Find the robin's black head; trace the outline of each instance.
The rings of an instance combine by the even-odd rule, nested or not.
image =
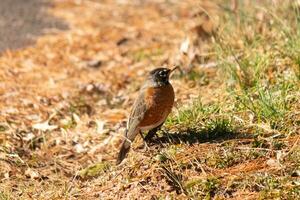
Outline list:
[[[169,84],[169,79],[171,72],[172,72],[176,69],[178,68],[176,67],[172,69],[164,68],[157,68],[151,71],[150,73],[150,77],[149,77],[151,80],[152,81],[157,85],[162,86],[160,85],[165,85]]]

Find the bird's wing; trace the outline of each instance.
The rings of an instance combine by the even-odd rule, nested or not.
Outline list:
[[[138,126],[141,121],[142,121],[144,116],[147,109],[147,107],[144,96],[144,92],[142,91],[141,91],[138,96],[134,103],[127,123],[127,128],[126,137],[131,140],[133,140],[137,134],[135,130]]]
[[[140,123],[143,119],[147,109],[147,106],[145,100],[144,88],[142,88],[138,96],[133,105],[127,124],[127,128],[124,139],[117,158],[117,164],[120,164],[122,161],[126,156],[130,149],[131,143],[134,140],[137,135],[139,131],[138,127]]]

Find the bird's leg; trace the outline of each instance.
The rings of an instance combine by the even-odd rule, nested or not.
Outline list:
[[[140,134],[143,139],[144,143],[144,147],[146,151],[149,150],[149,146],[148,146],[144,136],[142,132],[143,131],[139,131]]]
[[[145,138],[146,141],[151,141],[151,140],[154,136],[159,129],[160,131],[160,129],[163,124],[160,125],[148,131],[147,136]]]

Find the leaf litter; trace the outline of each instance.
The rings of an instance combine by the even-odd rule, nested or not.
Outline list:
[[[0,135],[0,183],[1,187],[0,194],[9,194],[12,198],[37,199],[75,198],[80,199],[157,199],[161,197],[181,199],[188,199],[184,183],[188,183],[187,177],[202,181],[193,183],[193,187],[201,187],[201,194],[209,198],[220,184],[229,180],[239,180],[240,170],[250,174],[255,171],[262,172],[281,167],[278,159],[262,157],[234,165],[231,160],[221,166],[228,164],[225,168],[216,168],[205,165],[201,161],[207,153],[221,147],[216,143],[205,143],[189,145],[179,144],[169,144],[175,147],[163,155],[158,148],[169,148],[166,144],[156,145],[147,152],[140,151],[138,146],[142,144],[141,139],[136,143],[127,161],[118,166],[114,165],[115,157],[119,147],[130,107],[147,72],[157,66],[166,66],[181,65],[184,75],[175,75],[172,81],[177,96],[174,114],[184,105],[190,105],[201,94],[201,101],[208,104],[223,98],[224,84],[212,81],[218,72],[216,68],[219,64],[210,48],[210,41],[218,26],[218,17],[221,10],[217,4],[209,1],[146,1],[54,0],[54,5],[49,12],[67,22],[70,30],[40,37],[34,46],[11,52],[7,51],[0,58],[0,77],[2,81],[0,85],[0,120],[1,124]],[[199,84],[187,76],[193,70],[203,72],[210,81]],[[235,195],[241,198],[246,196],[256,198],[257,194],[250,190],[238,190]],[[230,150],[224,149],[224,160],[230,154]],[[217,158],[213,158],[212,163],[220,162]],[[174,163],[182,168],[173,168]],[[232,57],[228,57],[229,62],[233,61]],[[209,176],[217,176],[216,180]]]

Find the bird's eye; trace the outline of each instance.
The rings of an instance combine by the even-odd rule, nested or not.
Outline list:
[[[167,70],[162,70],[158,71],[157,75],[162,78],[166,78],[168,73],[167,74]]]

